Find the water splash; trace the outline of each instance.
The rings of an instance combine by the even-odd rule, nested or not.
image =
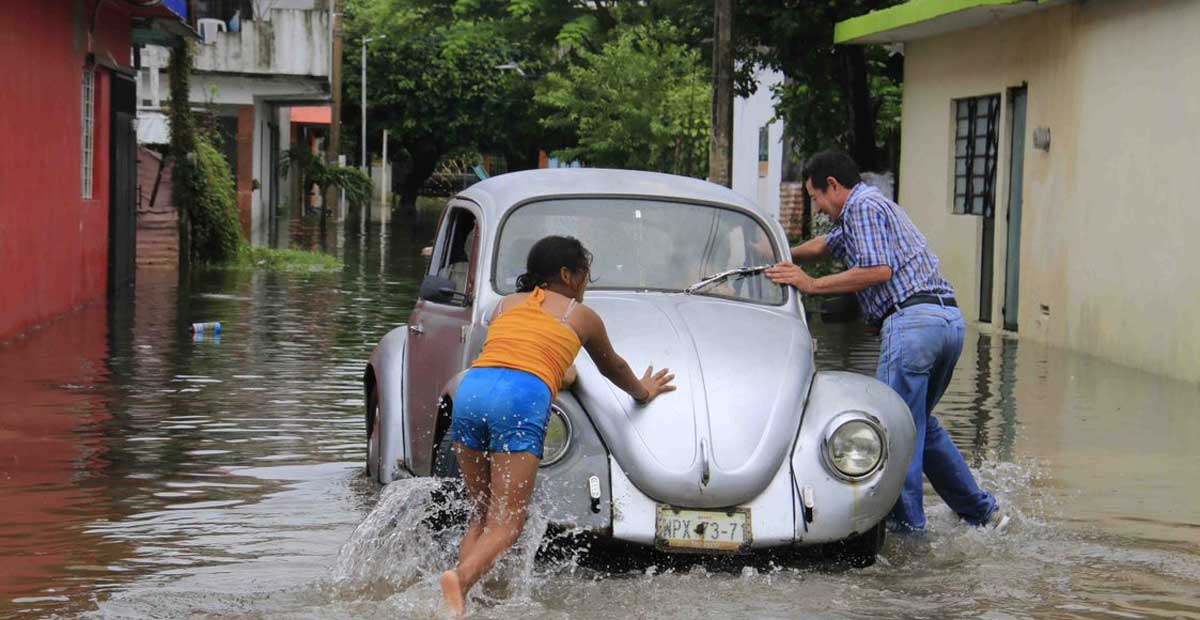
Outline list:
[[[441,601],[436,578],[456,564],[459,545],[465,533],[469,505],[460,481],[435,478],[413,478],[394,482],[384,487],[377,504],[342,547],[330,576],[330,585],[338,594],[351,597],[386,598],[392,606],[421,615],[429,610],[430,603]],[[535,559],[548,525],[546,514],[536,497],[519,540],[470,594],[471,603],[488,607],[517,602],[530,602],[539,579],[535,575]]]

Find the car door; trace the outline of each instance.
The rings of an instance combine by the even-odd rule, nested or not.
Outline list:
[[[480,213],[471,203],[451,202],[443,216],[428,275],[449,279],[454,285],[454,296],[440,299],[419,299],[409,320],[408,369],[409,374],[408,407],[410,414],[410,450],[414,474],[430,474],[438,426],[438,407],[442,389],[452,377],[465,367],[466,338],[472,321],[477,269],[482,235]]]

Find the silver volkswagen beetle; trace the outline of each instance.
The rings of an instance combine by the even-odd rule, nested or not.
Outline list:
[[[884,538],[883,519],[898,498],[914,446],[914,426],[905,403],[886,385],[864,375],[815,370],[813,343],[797,291],[771,283],[761,271],[787,256],[786,236],[778,223],[763,216],[750,201],[726,188],[694,179],[656,173],[591,169],[560,169],[511,173],[479,182],[450,200],[441,217],[429,269],[408,323],[389,332],[373,351],[364,375],[369,476],[385,484],[405,477],[458,475],[448,438],[457,381],[482,348],[494,306],[513,291],[531,244],[550,233],[577,236],[595,255],[586,303],[603,317],[615,348],[635,368],[670,367],[679,390],[640,407],[602,376],[585,351],[576,359],[579,381],[554,402],[538,484],[551,524],[590,536],[672,552],[724,554],[837,543],[834,547],[856,566],[872,564]]]

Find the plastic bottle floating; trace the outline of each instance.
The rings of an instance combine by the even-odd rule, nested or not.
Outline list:
[[[215,335],[221,335],[221,323],[217,322],[203,322],[199,323],[194,323],[189,327],[192,334],[203,334],[207,333]]]

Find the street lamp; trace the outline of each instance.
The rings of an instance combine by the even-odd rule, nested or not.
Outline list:
[[[380,39],[385,39],[387,35],[380,35],[372,37],[365,37],[362,39],[361,56],[361,154],[360,165],[363,171],[369,173],[367,158],[367,85],[367,43]]]
[[[515,62],[509,62],[493,67],[498,70],[512,70],[516,72],[520,77],[526,77],[526,74],[520,66]]]

